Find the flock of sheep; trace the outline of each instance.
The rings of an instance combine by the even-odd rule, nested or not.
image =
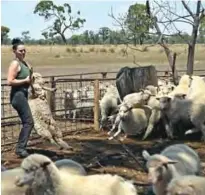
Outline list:
[[[122,131],[125,133],[125,137],[128,135],[133,135],[144,134],[143,139],[146,139],[156,126],[160,124],[164,127],[168,138],[173,139],[175,132],[177,137],[176,129],[179,128],[184,131],[184,134],[189,134],[197,132],[202,132],[202,140],[205,141],[205,82],[204,77],[183,75],[180,79],[178,85],[176,86],[169,82],[168,83],[162,80],[158,80],[158,87],[150,85],[147,86],[139,92],[128,94],[120,101],[119,95],[115,86],[109,86],[106,92],[100,102],[101,118],[101,127],[105,126],[106,122],[111,121],[113,126],[107,135],[111,135],[116,128],[117,132],[113,135],[109,137],[110,140],[118,136]],[[119,105],[118,102],[122,102]],[[162,127],[161,131],[163,131]]]
[[[126,135],[132,135],[143,134],[143,139],[147,138],[157,124],[161,122],[164,126],[167,135],[171,140],[174,136],[174,131],[179,123],[181,128],[184,128],[184,133],[188,134],[201,131],[203,141],[205,141],[205,79],[199,76],[193,76],[183,75],[180,80],[177,87],[170,82],[165,82],[159,79],[158,87],[150,85],[136,93],[129,94],[121,100],[115,85],[101,85],[105,92],[99,103],[101,116],[100,127],[103,128],[109,120],[112,124],[112,128],[108,133],[110,140],[115,138],[123,131]],[[117,175],[105,174],[88,175],[82,165],[74,161],[67,159],[61,160],[54,162],[49,158],[40,154],[31,154],[23,160],[20,167],[9,170],[2,168],[1,187],[1,191],[3,195],[19,194],[40,195],[133,195],[137,195],[137,190],[134,185],[133,181],[129,181]],[[155,195],[205,195],[205,178],[202,174],[202,164],[200,158],[196,152],[186,144],[174,144],[167,147],[159,153],[150,155],[145,149],[142,153],[142,156],[146,162],[146,166],[148,171],[148,179]],[[69,149],[70,147],[63,139],[62,133],[52,116],[46,97],[46,91],[53,94],[56,90],[44,86],[45,82],[40,74],[33,72],[34,80],[32,87],[32,91],[29,98],[29,103],[34,119],[35,129],[37,134],[64,149]],[[69,114],[73,114],[73,121],[76,117],[76,109],[78,104],[73,97],[81,97],[82,100],[95,94],[88,94],[88,87],[74,92],[69,90],[65,91],[65,106],[74,109]],[[117,132],[112,135],[116,128]]]
[[[20,167],[8,170],[4,169],[1,173],[1,193],[4,195],[61,195],[127,195],[137,195],[138,193],[132,180],[127,180],[120,176],[108,174],[98,174],[88,175],[82,165],[69,159],[65,159],[54,162],[49,158],[40,154],[31,154],[22,161]],[[159,153],[151,155],[145,150],[141,153],[146,162],[146,166],[148,170],[148,179],[152,187],[153,193],[157,195],[205,195],[205,178],[202,174],[202,164],[198,155],[192,148],[184,144],[176,144],[169,146]]]
[[[163,127],[159,131],[165,131],[168,138],[173,139],[175,134],[177,137],[177,129],[183,130],[185,135],[197,132],[202,132],[202,140],[205,140],[205,82],[203,77],[183,75],[180,79],[177,86],[170,82],[158,79],[158,87],[149,85],[139,91],[139,92],[128,94],[121,100],[116,86],[108,83],[100,83],[100,90],[102,93],[102,97],[99,101],[100,121],[100,129],[104,128],[110,121],[112,126],[107,135],[111,136],[107,139],[111,140],[117,137],[121,132],[125,132],[125,137],[131,135],[143,135],[142,139],[146,139],[157,126]],[[29,100],[29,104],[31,108],[35,123],[35,129],[40,136],[48,140],[52,143],[56,143],[60,148],[69,149],[70,147],[63,141],[61,132],[52,116],[46,97],[46,90],[52,93],[56,90],[44,86],[45,81],[39,73],[34,73],[33,75],[35,79],[33,86],[35,93],[35,98],[32,92]],[[66,114],[75,121],[79,110],[89,111],[93,113],[94,85],[89,85],[79,89],[71,90],[70,89],[64,90],[65,97],[63,101]],[[117,132],[113,133],[117,128]]]

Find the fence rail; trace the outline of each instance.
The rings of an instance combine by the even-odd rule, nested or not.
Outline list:
[[[82,129],[91,128],[97,129],[97,126],[99,126],[97,119],[99,115],[98,109],[98,99],[101,99],[105,91],[100,88],[100,84],[106,84],[115,83],[116,72],[91,72],[93,73],[77,74],[67,75],[63,75],[47,76],[43,78],[46,80],[46,85],[49,87],[57,88],[57,91],[55,93],[48,95],[48,100],[52,113],[60,128],[63,129],[63,135],[70,131]],[[7,150],[9,146],[11,149],[13,145],[16,144],[21,126],[21,122],[16,111],[12,107],[9,100],[10,87],[6,83],[6,79],[2,79],[1,88],[1,135],[2,141],[1,143],[2,151]],[[64,91],[67,89],[77,89],[85,87],[92,87],[96,90],[90,91],[89,97],[84,97],[80,99],[77,99],[79,106],[75,108],[78,116],[74,119],[72,118],[72,114],[67,114],[74,109],[65,109],[65,95]],[[199,69],[201,70],[195,70],[193,74],[198,75],[205,76],[205,70]],[[165,71],[157,71],[158,77],[168,77],[164,75]],[[31,140],[36,139],[37,135],[32,130]],[[186,72],[185,70],[178,70],[179,73],[182,74]],[[100,96],[97,98],[95,97]],[[75,101],[75,99],[72,100]]]

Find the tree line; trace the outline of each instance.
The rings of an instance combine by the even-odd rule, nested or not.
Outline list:
[[[70,44],[74,45],[85,44],[91,45],[100,44],[134,44],[132,45],[152,44],[156,43],[158,39],[158,33],[150,33],[150,31],[154,29],[154,20],[156,20],[156,15],[154,18],[150,18],[148,12],[150,12],[145,4],[141,4],[137,3],[129,7],[128,11],[117,18],[111,12],[110,16],[113,20],[117,21],[120,30],[114,30],[107,27],[101,27],[97,32],[86,30],[81,34],[75,34],[70,37],[66,37],[66,32],[71,31],[69,32],[81,29],[86,21],[87,20],[79,15],[81,15],[80,11],[77,11],[77,17],[74,17],[73,11],[71,7],[67,2],[62,5],[56,5],[51,1],[40,1],[36,6],[33,13],[45,19],[45,22],[52,21],[53,24],[44,29],[43,30],[41,39],[35,39],[30,36],[30,31],[26,30],[21,33],[21,37],[26,44],[38,44],[42,45],[53,44]],[[190,35],[186,32],[175,32],[174,34],[164,35],[163,38],[166,43],[175,44],[175,43],[179,44],[192,39],[192,35]],[[10,28],[5,26],[1,26],[1,44],[11,44],[11,39],[9,36]],[[205,43],[205,19],[200,21],[199,28],[199,32],[196,41],[198,43]],[[167,9],[160,4],[160,8]],[[170,23],[174,23],[174,21],[169,21]],[[187,21],[180,21],[185,23]]]

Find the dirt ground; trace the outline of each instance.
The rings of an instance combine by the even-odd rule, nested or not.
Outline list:
[[[68,158],[74,160],[75,160],[83,165],[89,174],[98,173],[106,173],[117,174],[134,181],[137,188],[140,194],[147,194],[149,187],[147,179],[147,175],[145,167],[145,162],[141,154],[144,149],[148,150],[151,154],[159,152],[168,145],[176,143],[186,143],[198,152],[203,163],[205,163],[205,144],[201,142],[180,140],[171,141],[163,139],[151,139],[147,141],[142,141],[138,138],[127,138],[123,143],[116,140],[108,141],[106,131],[97,132],[91,129],[84,130],[79,130],[71,132],[63,139],[73,147],[73,150],[67,151],[59,150],[54,146],[48,143],[38,143],[37,145],[29,147],[29,153],[40,153],[45,155],[49,157],[53,160]],[[19,166],[22,160],[16,157],[13,150],[12,152],[2,153],[2,164],[7,168],[13,168]],[[32,141],[32,144],[36,144],[36,141]],[[205,174],[205,168],[204,171]]]

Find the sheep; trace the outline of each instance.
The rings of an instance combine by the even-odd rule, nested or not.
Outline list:
[[[15,183],[16,177],[20,176],[24,174],[21,168],[19,167],[11,169],[9,169],[2,173],[1,178],[1,193],[5,195],[13,195],[11,194],[20,195],[27,193],[30,190],[26,187],[21,188],[14,185]],[[66,172],[70,174],[81,175],[87,175],[87,173],[85,170],[82,165],[77,162],[70,159],[63,159],[61,160],[57,160],[55,163],[56,167],[58,168],[60,172]],[[31,194],[28,195],[32,195],[32,192]]]
[[[79,88],[78,90],[66,89],[68,90],[63,90],[64,96],[64,102],[65,116],[67,119],[67,112],[69,112],[69,116],[70,118],[72,112],[73,115],[73,120],[75,120],[76,116],[76,108],[75,110],[77,103],[81,100],[79,99],[80,97],[80,92]]]
[[[124,97],[122,102],[119,106],[118,104],[119,110],[119,114],[122,119],[126,113],[127,112],[133,108],[142,108],[146,107],[150,109],[150,107],[146,105],[147,102],[152,94],[149,90],[144,90],[142,88],[140,92],[138,92],[129,94]]]
[[[108,87],[106,92],[101,100],[100,101],[99,100],[100,104],[101,120],[100,129],[102,129],[107,121],[108,116],[112,115],[112,114],[117,112],[118,110],[118,106],[120,102],[120,100],[118,92],[116,87],[112,86],[111,86],[109,87]]]
[[[187,75],[184,75],[180,78],[179,83],[171,93],[168,94],[170,95],[168,96],[173,97],[178,94],[183,94],[181,93],[186,94],[188,93],[186,92],[188,92],[191,81],[191,76]]]
[[[188,129],[192,128],[192,130],[189,130],[185,133],[200,131],[202,132],[202,140],[205,140],[205,103],[203,98],[198,98],[198,100],[196,101],[188,99],[184,99],[183,97],[178,95],[173,98],[167,96],[159,98],[160,104],[160,108],[162,112],[163,116],[163,120],[165,124],[165,128],[167,133],[170,138],[174,138],[173,137],[174,126],[178,124],[180,122],[184,122],[182,123],[186,124],[186,129]]]
[[[57,160],[55,163],[55,164],[58,168],[60,171],[64,171],[64,172],[66,171],[73,174],[83,175],[87,175],[87,173],[83,166],[79,163],[73,160],[69,159],[63,159],[61,160]]]
[[[145,140],[152,131],[155,125],[160,121],[162,117],[162,113],[160,109],[160,107],[159,100],[155,97],[157,96],[151,96],[149,100],[148,101],[147,105],[151,107],[152,109],[151,114],[149,118],[149,121],[143,137],[142,140]]]
[[[205,104],[205,83],[202,77],[196,76],[192,76],[191,83],[188,91],[186,95],[186,98],[189,99],[195,100],[197,97],[197,99],[199,98],[203,100]],[[183,94],[182,92],[181,94]]]
[[[118,131],[112,136],[107,139],[111,140],[116,137],[123,131],[125,132],[125,134],[124,138],[126,138],[128,134],[129,135],[136,135],[142,133],[143,130],[145,130],[148,124],[148,121],[151,114],[151,109],[144,107],[146,108],[134,108],[121,117],[119,113],[117,117],[116,118],[115,123],[112,128],[108,133],[108,135],[112,135],[111,134],[115,129],[117,125],[118,127]],[[120,113],[123,108],[125,107],[121,107],[120,109]]]
[[[131,182],[125,180],[121,177],[117,175],[113,176],[109,174],[101,175],[89,175],[87,176],[73,175],[66,172],[60,172],[52,161],[48,157],[38,154],[32,154],[24,159],[21,164],[21,167],[24,173],[24,176],[19,176],[15,183],[18,187],[23,187],[27,185],[31,188],[33,195],[40,195],[42,194],[46,195],[50,194],[55,195],[82,195],[87,194],[94,195],[137,195],[137,192],[134,186]]]
[[[115,122],[112,128],[108,133],[109,136],[111,133],[116,127],[118,124],[118,132],[114,135],[118,135],[121,130],[119,124],[122,119],[125,118],[126,112],[133,108],[141,108],[139,112],[143,113],[142,112],[142,110],[145,109],[150,111],[151,109],[151,116],[150,113],[144,117],[145,121],[141,123],[145,123],[144,124],[141,129],[142,131],[145,127],[146,129],[145,134],[143,138],[144,139],[149,135],[156,124],[160,121],[161,117],[161,112],[159,108],[159,102],[156,98],[155,96],[157,93],[156,87],[149,85],[145,87],[145,90],[142,90],[142,92],[130,94],[124,97],[123,102],[120,106],[119,113],[115,120]],[[125,129],[130,128],[130,127],[126,126]],[[113,140],[113,137],[108,138]],[[144,122],[148,120],[148,123]],[[147,124],[146,128],[144,125]],[[127,133],[127,130],[124,131]],[[132,129],[131,132],[133,131]]]
[[[145,150],[143,150],[142,154],[143,158],[147,161],[146,166],[148,170],[148,179],[151,183],[153,188],[154,193],[157,195],[165,195],[166,189],[169,182],[174,178],[185,175],[200,175],[201,173],[201,168],[200,159],[198,155],[193,149],[188,146],[184,144],[175,144],[167,147],[158,154],[151,155]]]
[[[29,96],[28,102],[30,107],[34,122],[34,127],[38,135],[39,135],[44,139],[48,140],[53,144],[57,145],[61,149],[68,149],[73,148],[67,144],[62,138],[63,136],[61,131],[58,127],[55,120],[53,119],[51,111],[45,96],[45,91],[40,84],[35,82],[38,80],[33,80],[35,81],[32,85],[34,89],[34,95]],[[38,88],[37,89],[34,87],[38,86]],[[35,79],[35,74],[33,74],[33,75]]]
[[[182,94],[187,95],[189,94],[190,98],[191,98],[190,94],[194,92],[194,94],[197,93],[197,95],[202,93],[204,94],[205,88],[205,83],[202,77],[198,76],[190,76],[185,74],[185,75],[182,76],[179,82],[179,83],[172,92],[168,94],[171,97],[175,97],[173,96]],[[198,87],[199,86],[201,87]]]
[[[22,188],[17,187],[15,184],[16,176],[21,175],[23,175],[23,173],[22,169],[18,167],[19,168],[10,169],[5,171],[1,173],[1,194],[4,195],[18,195],[27,194],[24,192],[26,192],[28,188],[25,186]]]
[[[185,175],[187,176],[182,176],[172,179],[170,183],[169,183],[166,191],[166,195],[204,195],[205,193],[205,178],[200,176],[190,175]]]

